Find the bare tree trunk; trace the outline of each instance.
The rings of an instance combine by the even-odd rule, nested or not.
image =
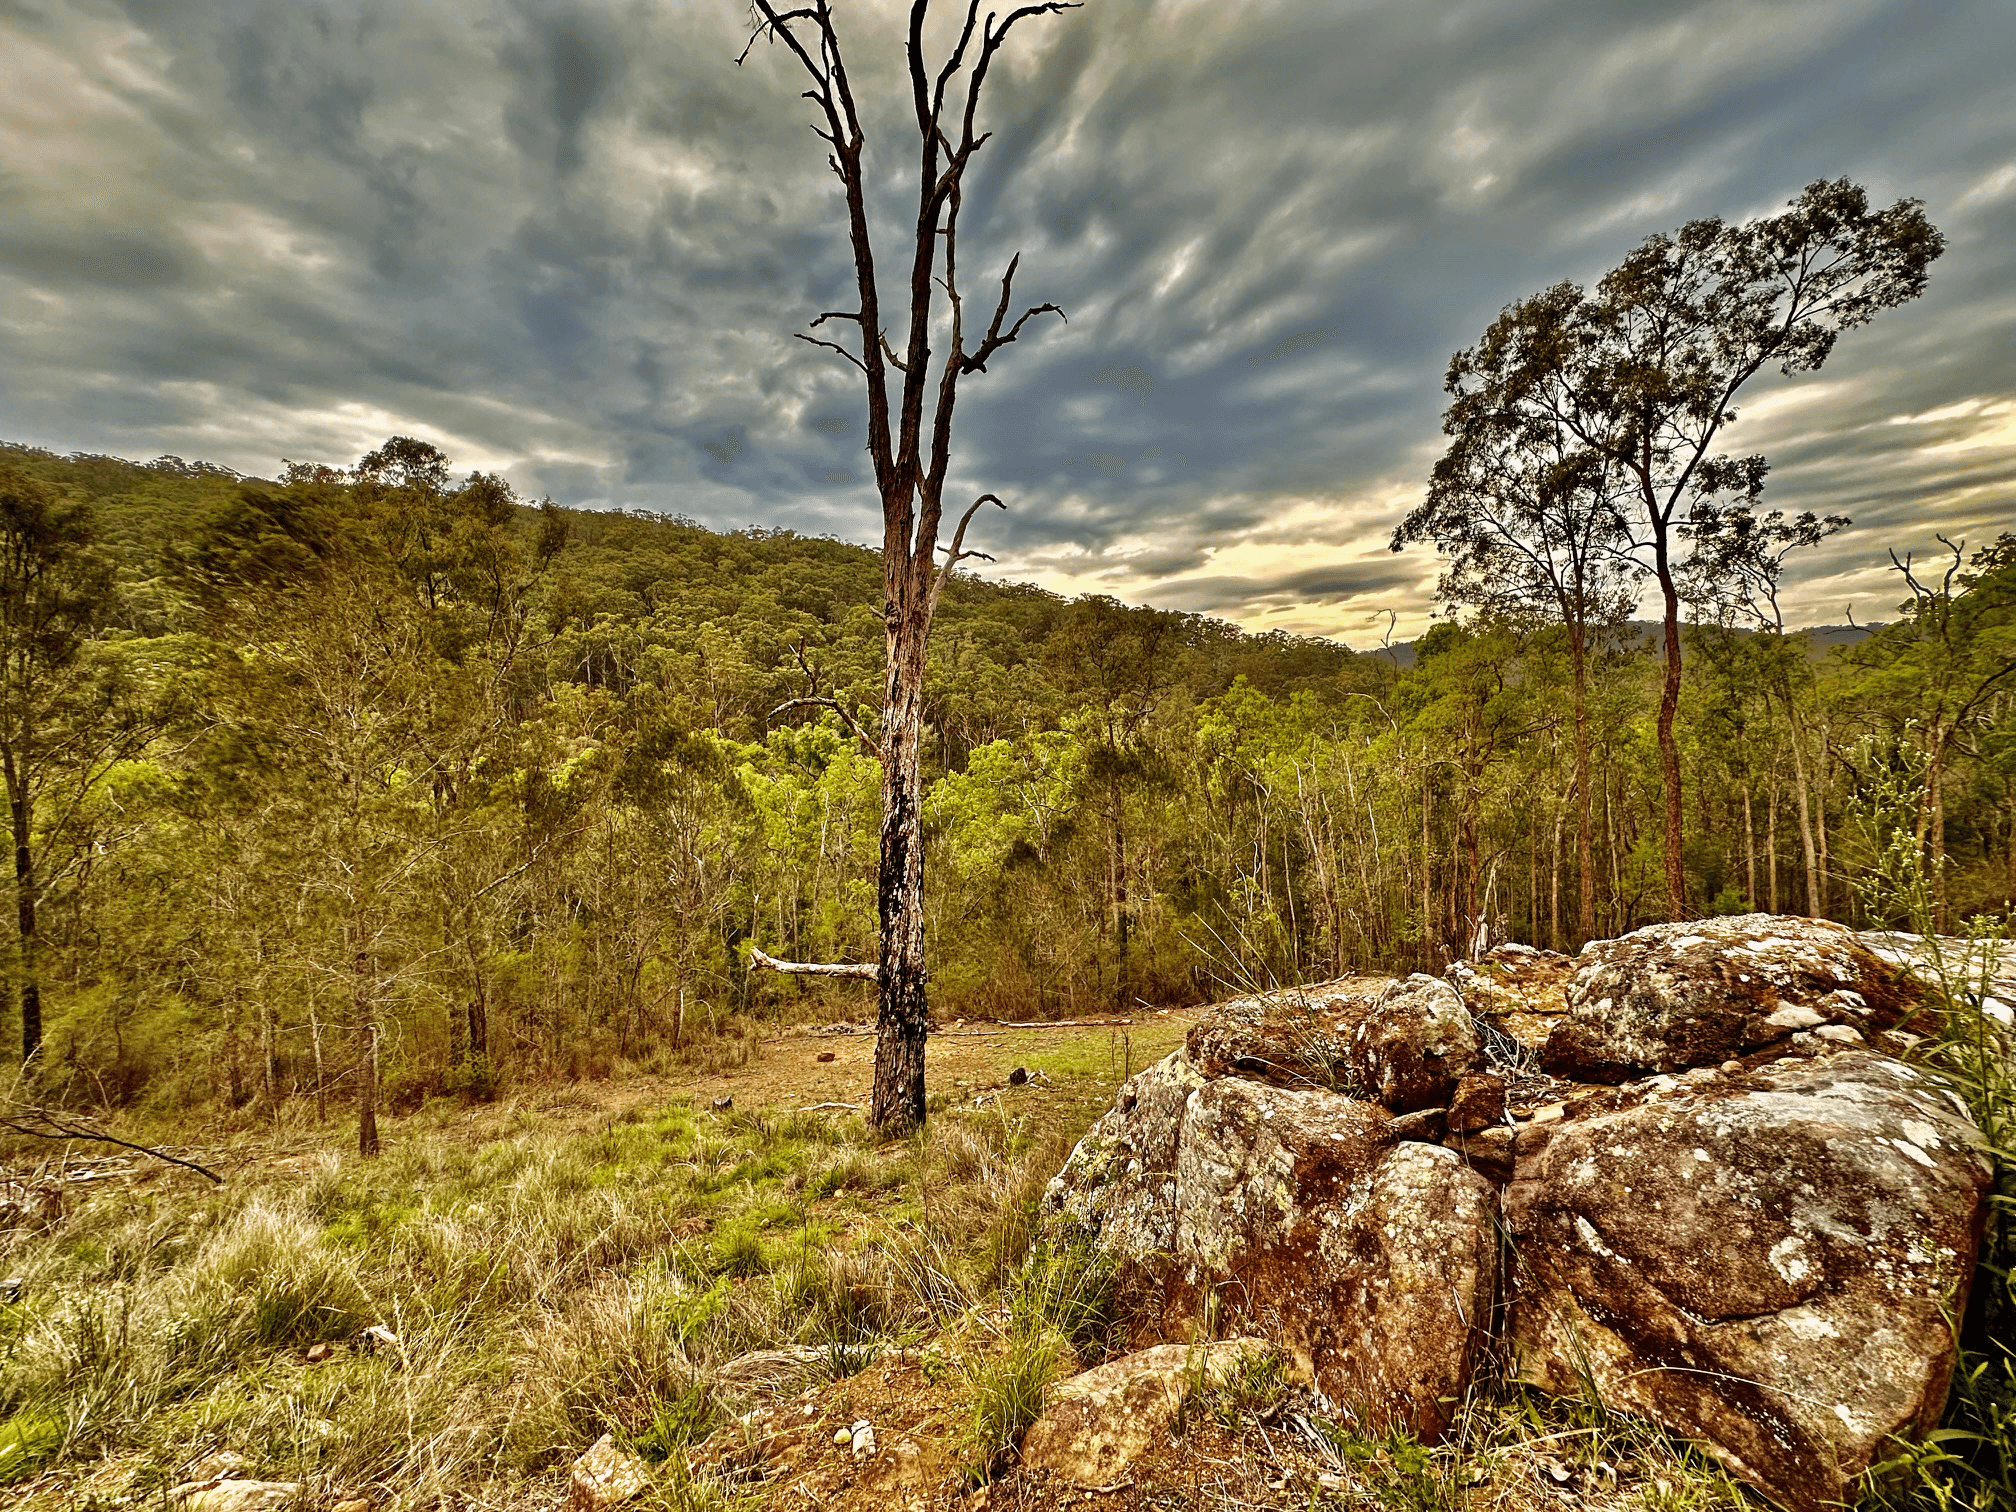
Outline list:
[[[925,1051],[928,1028],[922,880],[921,746],[923,678],[929,621],[921,604],[904,613],[900,601],[892,594],[888,632],[883,743],[883,807],[878,889],[880,927],[878,1036],[870,1122],[878,1131],[920,1126],[926,1118]]]

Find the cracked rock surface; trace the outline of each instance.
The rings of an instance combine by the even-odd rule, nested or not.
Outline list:
[[[1840,1502],[1892,1441],[1936,1426],[1954,1365],[1950,1319],[1964,1307],[1979,1238],[1988,1168],[1965,1108],[1917,1069],[1885,1052],[1927,996],[1898,952],[1824,921],[1755,915],[1647,928],[1568,957],[1503,945],[1448,977],[1357,978],[1225,1003],[1207,1011],[1180,1051],[1136,1076],[1074,1152],[1043,1199],[1052,1232],[1088,1239],[1116,1262],[1138,1345],[1232,1331],[1269,1339],[1337,1411],[1372,1432],[1400,1426],[1433,1440],[1488,1350],[1500,1349],[1519,1379],[1557,1394],[1596,1388],[1607,1404],[1701,1441],[1734,1475],[1795,1512]],[[1548,1075],[1531,1066],[1534,1044],[1544,1043]]]

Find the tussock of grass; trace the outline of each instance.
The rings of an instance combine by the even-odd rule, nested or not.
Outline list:
[[[723,1486],[686,1476],[681,1451],[735,1405],[714,1374],[737,1356],[791,1344],[819,1349],[832,1376],[860,1369],[881,1349],[984,1306],[1037,1317],[1058,1359],[1099,1327],[1078,1301],[1085,1279],[1054,1260],[1023,1268],[1035,1201],[1068,1140],[997,1115],[945,1114],[913,1141],[876,1147],[856,1119],[797,1113],[713,1116],[682,1105],[631,1113],[586,1134],[561,1132],[530,1108],[498,1115],[503,1134],[483,1142],[413,1137],[373,1163],[330,1150],[250,1170],[220,1191],[165,1180],[94,1194],[54,1233],[0,1235],[7,1271],[25,1278],[24,1302],[0,1311],[0,1484],[96,1468],[93,1495],[151,1494],[218,1447],[246,1456],[248,1474],[307,1481],[316,1496],[502,1499],[611,1431],[660,1464],[654,1504],[680,1512],[719,1512],[735,1503]],[[1048,1367],[1003,1384],[1002,1432],[1017,1433]],[[367,1349],[361,1331],[376,1323],[396,1335],[396,1347]],[[315,1344],[332,1346],[327,1362],[308,1363]]]

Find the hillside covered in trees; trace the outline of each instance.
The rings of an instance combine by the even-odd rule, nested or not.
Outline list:
[[[0,738],[17,848],[8,1034],[51,1099],[357,1107],[490,1092],[511,1078],[604,1074],[780,1017],[866,1013],[866,987],[750,973],[751,945],[800,961],[872,960],[879,767],[859,736],[879,705],[881,561],[869,548],[759,529],[718,535],[685,520],[527,505],[496,477],[454,478],[433,448],[396,438],[350,471],[292,464],[277,483],[202,465],[0,450],[6,664]],[[940,608],[928,675],[928,909],[935,1014],[1023,1018],[1202,1000],[1223,986],[1441,963],[1490,938],[1575,949],[1580,881],[1564,631],[1540,614],[1486,613],[1439,625],[1403,658],[960,576]],[[2006,537],[1898,579],[1899,618],[1857,643],[1823,650],[1796,632],[1691,624],[1681,713],[1690,908],[1701,914],[1770,909],[1870,923],[1857,884],[1900,823],[1931,859],[1944,926],[2016,896],[2016,540]],[[1630,628],[1597,635],[1589,657],[1589,874],[1598,937],[1665,916],[1655,650]]]

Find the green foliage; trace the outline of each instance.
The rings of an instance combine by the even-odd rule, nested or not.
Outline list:
[[[774,1020],[861,1017],[862,986],[749,971],[750,943],[789,958],[863,960],[874,951],[880,772],[832,709],[786,707],[812,684],[871,723],[881,681],[880,568],[872,551],[778,532],[711,533],[680,520],[522,505],[495,478],[449,476],[437,452],[396,439],[354,473],[300,465],[275,484],[170,461],[147,467],[10,450],[4,460],[60,513],[88,511],[118,584],[147,594],[144,614],[115,593],[95,618],[87,714],[141,741],[105,763],[50,773],[79,799],[34,821],[48,876],[38,964],[46,1007],[45,1095],[95,1103],[220,1107],[247,1124],[359,1116],[370,1044],[382,1108],[404,1114],[443,1094],[478,1103],[541,1079],[742,1065]],[[1564,626],[1527,607],[1430,630],[1404,658],[957,577],[946,592],[927,682],[927,918],[934,1010],[942,1021],[1172,1005],[1267,983],[1435,965],[1484,937],[1573,949],[1579,941],[1571,647]],[[1846,883],[1889,864],[1852,820],[1851,806],[1886,769],[1940,771],[1940,825],[1913,822],[1934,910],[1953,920],[2008,905],[2016,797],[2016,692],[2006,677],[2016,554],[1997,545],[1920,584],[1906,618],[1830,658],[1795,635],[1694,630],[1680,739],[1694,827],[1685,848],[1690,890],[1706,911],[1808,908],[1861,923],[1875,917]],[[1616,934],[1663,915],[1655,649],[1636,627],[1592,623],[1585,649],[1594,930]],[[856,1163],[811,1178],[866,1198],[878,1177]],[[378,1235],[353,1214],[339,1231],[360,1246]]]
[[[56,1414],[34,1409],[23,1409],[0,1421],[0,1484],[9,1484],[35,1476],[60,1452],[68,1432],[64,1420]]]

